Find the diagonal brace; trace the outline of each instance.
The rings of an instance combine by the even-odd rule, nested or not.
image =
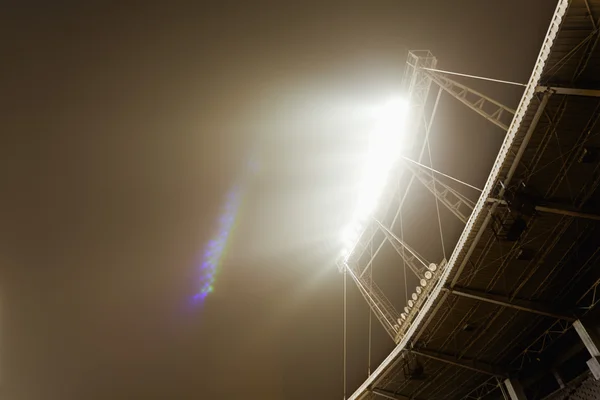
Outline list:
[[[470,359],[462,358],[458,358],[452,355],[424,349],[411,349],[410,352],[416,355],[442,362],[470,370],[476,372],[488,375],[500,377],[504,377],[508,374],[501,367]]]
[[[445,76],[439,73],[430,71],[426,71],[433,81],[448,93],[480,115],[505,131],[508,131],[508,126],[504,121],[503,115],[508,115],[512,117],[515,113],[515,110],[505,106],[499,102]]]
[[[567,321],[575,321],[575,317],[560,314],[546,306],[535,302],[523,300],[515,299],[511,301],[506,297],[494,294],[488,293],[466,288],[461,288],[456,286],[451,289],[449,288],[443,289],[457,296],[465,297],[493,304],[549,317]]]

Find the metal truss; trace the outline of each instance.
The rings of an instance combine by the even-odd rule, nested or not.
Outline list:
[[[371,251],[368,261],[364,267],[359,267],[358,262],[366,250],[374,248],[373,242],[376,238],[376,229],[369,233],[365,230],[361,236],[368,236],[368,240],[361,240],[352,252],[348,262],[340,264],[340,269],[347,268],[362,294],[390,337],[394,340],[398,340],[399,326],[401,322],[400,315],[374,281],[370,278],[368,273],[373,261],[385,243],[389,241],[403,258],[406,264],[421,280],[432,277],[432,271],[429,271],[428,266],[416,251],[397,238],[391,238],[391,231],[400,213],[408,192],[408,187],[402,194],[398,191],[396,185],[389,185],[382,197],[382,204],[392,205],[395,201],[399,203],[389,229],[377,222],[385,236],[377,246],[375,251]],[[424,152],[429,129],[433,120],[439,96],[429,118],[425,116],[425,106],[428,99],[432,81],[426,69],[435,68],[437,61],[429,51],[414,51],[409,53],[403,83],[407,89],[412,118],[408,129],[415,133],[425,132],[425,138],[422,143],[421,158]],[[379,208],[374,214],[377,221],[386,219],[388,206]],[[413,181],[411,176],[409,188]],[[417,261],[424,264],[422,268]],[[407,257],[405,249],[410,253]]]
[[[530,163],[525,168],[525,173],[521,180],[523,183],[527,184],[531,178],[537,171],[537,167],[552,138],[556,136],[556,130],[561,121],[567,107],[569,96],[564,96],[561,101],[556,112],[552,118],[545,112],[546,117],[548,120],[548,125],[544,131],[540,143],[536,148],[535,153]]]
[[[553,233],[556,227],[552,227],[549,231],[534,237],[529,237],[537,221],[535,214],[528,222],[528,228],[520,239],[514,242],[510,249],[500,257],[492,260],[483,264],[494,246],[502,246],[504,242],[500,241],[497,235],[491,234],[488,238],[479,255],[475,261],[469,261],[472,268],[460,277],[455,278],[451,286],[453,286],[459,283],[465,286],[469,285],[478,273],[495,265],[500,262],[493,277],[487,286],[485,290],[492,290],[503,275],[504,270],[510,261],[516,257],[521,248],[543,236],[547,237]],[[509,210],[506,209],[500,216],[495,217],[495,223],[502,225],[506,223],[506,218],[510,216]]]
[[[600,185],[600,165],[594,172],[594,178],[583,187],[579,193],[571,194],[572,206],[565,206],[563,210],[545,205],[537,211],[564,215],[551,229],[535,237],[527,230],[512,246],[505,246],[498,237],[490,234],[485,245],[476,249],[479,255],[475,262],[468,260],[473,250],[468,248],[464,261],[452,278],[452,283],[440,297],[434,307],[409,342],[414,347],[409,351],[416,355],[445,363],[430,381],[421,385],[410,394],[412,400],[435,382],[436,390],[434,395],[428,390],[428,399],[452,398],[467,391],[466,386],[475,382],[482,383],[461,398],[468,399],[480,399],[499,389],[506,399],[502,384],[494,374],[484,381],[466,376],[469,371],[485,372],[464,365],[480,357],[482,349],[473,360],[462,358],[505,309],[510,308],[539,315],[530,319],[522,333],[509,342],[509,346],[544,327],[548,326],[512,363],[522,368],[526,360],[542,352],[570,328],[573,317],[559,313],[538,302],[534,303],[529,300],[544,291],[542,287],[553,280],[574,252],[578,251],[575,243],[570,246],[559,244],[566,249],[560,260],[554,261],[550,272],[528,300],[518,299],[518,295],[532,279],[542,264],[549,261],[550,253],[578,216],[555,211],[569,211],[568,207],[581,207]],[[524,169],[520,182],[526,183],[543,167],[539,165],[553,138],[558,137],[556,129],[565,111],[569,95],[598,96],[600,91],[574,87],[564,88],[547,84],[536,89],[545,93],[511,168],[504,180],[498,199],[502,202],[504,192],[515,187],[509,185],[525,149],[551,93],[564,96],[552,118],[548,117],[548,125],[537,147],[531,161]],[[444,343],[435,351],[417,345],[431,343],[445,318],[441,316],[433,320],[434,316],[457,306],[455,295],[477,299],[478,304],[463,313],[463,322],[472,317],[482,302],[498,305],[485,319],[479,333],[455,355],[449,356],[446,347],[454,340],[462,321],[457,323],[450,335],[444,334]],[[421,67],[429,80],[498,127],[507,130],[515,111],[431,69]],[[467,286],[482,269],[492,266],[498,269],[484,290],[491,291],[503,276],[508,265],[526,244],[535,241],[540,251],[521,273],[513,290],[505,289],[506,297],[483,292],[477,292],[456,286],[457,281]],[[460,194],[420,168],[410,165],[407,169],[412,172],[411,181],[416,178],[459,219],[466,223],[472,209]],[[600,118],[596,111],[573,146],[560,155],[561,168],[545,194],[548,199],[557,193],[590,137],[592,129]],[[394,222],[383,225],[384,242],[389,241],[416,275],[423,270],[404,242],[393,235]],[[583,48],[583,55],[573,77],[574,82],[584,70],[599,39],[598,23],[592,18],[593,31],[567,59]],[[402,390],[388,391],[392,379],[389,373],[385,378],[374,378],[371,393],[387,398],[405,400],[406,396],[398,393]],[[600,303],[600,280],[596,280],[578,302],[581,310],[588,311]],[[464,384],[449,388],[448,392],[438,394],[451,383],[441,381],[444,372],[453,365],[460,367],[450,371],[456,376],[465,377]],[[508,209],[499,212],[493,217],[497,204],[490,207],[490,220],[501,224],[512,218]],[[491,251],[499,244],[501,257],[484,264]],[[544,217],[536,213],[528,221],[529,229]],[[501,326],[489,342],[497,341],[505,330]],[[489,232],[478,234],[472,242],[473,249],[476,243]],[[472,268],[461,278],[462,269],[468,262]],[[514,323],[515,316],[523,314],[513,313],[504,326]],[[376,252],[360,274],[365,275]],[[567,283],[565,287],[576,283],[577,278],[573,276]],[[595,261],[591,261],[580,269],[589,268]],[[585,237],[584,232],[578,230],[580,239]],[[598,258],[595,252],[589,260]],[[549,52],[550,44],[542,49]],[[410,259],[405,258],[407,252],[412,255]],[[420,69],[413,63],[414,72]],[[484,221],[482,231],[488,225]],[[493,364],[496,360],[485,359]],[[555,66],[547,65],[551,71]],[[547,236],[541,241],[541,235]],[[502,253],[508,247],[510,251]]]
[[[396,395],[402,396],[402,391],[411,381],[410,377],[406,375],[408,370],[404,367],[411,362],[411,353],[404,350],[394,362],[390,369],[388,374],[382,377],[373,383],[373,387],[384,388]],[[428,371],[429,362],[425,362],[423,365],[424,370]],[[417,395],[413,393],[410,399],[418,399]]]
[[[600,33],[598,27],[600,23],[600,19],[596,22],[594,21],[594,17],[589,5],[586,0],[585,1],[586,5],[590,18],[593,30],[591,36],[588,36],[589,39],[585,45],[585,49],[576,69],[574,73],[572,81],[576,81],[586,68],[588,63],[592,56],[600,38]]]
[[[508,126],[515,113],[514,109],[509,108],[497,101],[447,77],[440,73],[428,70],[427,72],[433,81],[448,93],[474,111],[505,131],[508,131]]]
[[[433,316],[440,312],[445,315],[452,310],[456,298],[447,298],[449,297],[447,292],[443,292],[442,295],[441,301],[439,301],[433,311],[429,316],[422,328],[413,336],[413,343],[419,342],[420,340],[427,345],[433,340],[436,332],[443,321],[443,318],[438,319],[434,325],[430,327],[432,320]]]
[[[593,231],[591,228],[590,224],[585,224],[581,229],[580,227],[578,234],[563,254],[561,258],[555,263],[552,269],[539,284],[531,297],[535,298],[548,291],[550,287],[549,283],[555,276],[567,263],[572,262],[573,258],[578,252],[578,246],[585,241],[591,236]],[[561,282],[560,285],[564,287],[565,282]],[[583,263],[582,268],[587,264]]]
[[[392,371],[393,368],[398,366],[401,363],[406,362],[407,355],[410,353],[407,352],[402,352],[391,367],[391,373],[386,375],[381,378],[373,384],[381,387],[388,388],[392,385],[397,381],[400,375],[403,375],[404,380],[406,380],[405,373],[404,369],[398,369],[396,372]],[[395,390],[396,394],[403,388],[399,388],[401,389]]]
[[[509,302],[513,302],[518,293],[533,275],[533,274],[544,261],[546,256],[556,244],[570,223],[571,219],[569,218],[564,218],[560,221],[568,221],[568,224],[557,224],[554,228],[554,234],[549,236],[542,247],[545,250],[541,257],[531,261],[535,264],[524,269],[524,271],[519,279],[520,283],[511,293],[508,298]],[[490,317],[487,322],[486,327],[482,329],[479,335],[471,340],[464,350],[465,353],[492,324],[500,315],[505,307],[499,307]],[[503,329],[499,329],[496,333],[487,343],[490,343],[497,339],[503,331]],[[563,316],[562,315],[560,321],[568,321],[573,319]],[[515,318],[516,314],[515,314],[508,320],[511,321]],[[529,273],[525,274],[525,271],[530,271]],[[489,284],[487,290],[491,289]],[[505,325],[508,325],[508,321]]]
[[[421,393],[427,389],[433,387],[433,389],[430,394],[430,399],[444,399],[453,398],[455,394],[460,392],[462,390],[474,379],[483,378],[485,383],[488,379],[498,379],[498,376],[490,375],[474,375],[474,372],[464,368],[455,368],[451,371],[452,365],[448,365],[438,372],[436,378],[429,380],[418,388],[416,394]],[[448,371],[452,372],[450,376],[445,375]],[[438,381],[445,376],[447,378],[440,382]]]
[[[594,251],[582,264],[580,268],[572,274],[571,278],[566,282],[562,282],[557,294],[557,299],[560,300],[564,299],[566,293],[573,289],[573,288],[578,281],[593,268],[597,266],[600,261],[600,247],[597,247]]]
[[[442,399],[451,398],[454,393],[458,390],[463,387],[467,380],[464,377],[465,373],[472,377],[473,373],[470,371],[463,369],[456,368],[454,372],[450,377],[439,384],[435,385],[435,388],[431,392],[431,398],[434,399],[441,397]]]
[[[600,117],[600,102],[591,117],[577,139],[576,143],[572,147],[568,152],[567,158],[563,159],[563,163],[557,174],[545,194],[545,198],[548,198],[554,194],[558,189],[563,180],[565,179],[569,171],[578,159],[581,151],[587,141]]]
[[[514,298],[512,302],[508,301],[503,302],[503,304],[499,304],[501,307],[497,309],[497,311],[491,315],[486,324],[486,326],[490,326],[496,319],[504,308],[510,305],[514,309]],[[479,306],[474,306],[464,316],[462,321],[456,324],[457,327],[462,326],[463,322],[469,320],[476,311]],[[546,309],[534,307],[536,308],[529,307],[526,311],[534,310],[537,313],[543,313],[547,316],[558,316],[551,312],[549,314]],[[456,328],[448,335],[443,335],[447,338],[440,348],[445,348],[449,341],[455,334],[459,330]],[[434,335],[443,319],[439,319],[437,325],[433,327],[432,331],[426,339],[425,344],[432,340],[432,334]],[[472,339],[468,345],[464,348],[461,354],[465,354],[468,349],[476,342],[479,336]],[[490,341],[492,341],[499,336],[505,329],[499,329],[497,333]],[[571,316],[559,316],[567,321],[572,321]],[[447,300],[442,303],[450,303],[445,306],[452,309],[452,304]],[[509,322],[515,318],[511,316]],[[486,329],[481,330],[485,331]],[[508,325],[507,321],[506,325]]]
[[[572,221],[572,218],[563,217],[560,221],[549,229],[535,236],[529,237],[539,219],[534,215],[529,221],[528,228],[521,239],[517,241],[513,244],[508,252],[501,257],[493,260],[481,266],[482,260],[486,257],[490,250],[492,245],[499,242],[492,236],[487,244],[485,252],[481,254],[473,269],[468,275],[472,277],[465,285],[467,286],[478,272],[493,265],[499,261],[501,261],[493,277],[486,287],[488,291],[493,289],[503,275],[506,267],[517,255],[522,248],[527,246],[542,237],[547,238],[542,246],[538,246],[548,253],[556,244],[560,236],[568,228]],[[543,259],[539,257],[531,261],[537,269]]]
[[[585,304],[579,306],[579,308],[588,311],[594,308],[600,301],[600,290],[598,289],[600,285],[600,279],[598,279],[580,298],[578,301],[578,304]]]
[[[557,128],[567,107],[569,96],[563,96],[557,110],[552,118],[546,114],[549,123],[536,150],[535,154],[530,164],[526,167],[526,171],[522,177],[522,181],[525,185],[534,174],[538,173],[544,168],[557,160],[562,162],[559,173],[555,178],[545,194],[545,197],[548,198],[554,195],[570,169],[577,160],[584,146],[592,137],[593,128],[597,125],[600,115],[600,103],[596,108],[574,145],[563,154],[549,162],[539,167],[537,167],[542,157],[552,138],[557,138]],[[581,188],[580,193],[574,196],[573,202],[576,208],[582,207],[588,199],[590,194],[600,185],[600,165],[597,165],[592,174],[595,178],[587,183]]]
[[[461,283],[467,286],[472,282],[477,272],[487,267],[487,265],[481,265],[482,260],[485,258],[491,249],[491,246],[497,243],[497,241],[493,235],[491,235],[480,256],[474,265],[474,267]],[[434,311],[435,314],[441,311],[445,314],[453,308],[456,297],[451,297],[448,299],[449,292],[444,292],[443,297]],[[520,246],[517,241],[513,246],[509,252],[500,260],[501,264],[497,269],[497,273],[492,280],[493,282],[499,278],[501,270],[502,272],[509,261],[509,260],[516,256],[516,252]],[[458,331],[462,323],[467,320],[477,311],[479,304],[470,310],[463,318],[463,319],[447,337],[453,337]],[[443,322],[443,317],[437,321],[436,325],[432,327],[428,336],[427,342],[433,338]],[[420,335],[424,332],[424,327],[420,332],[415,335],[415,340],[419,339]],[[485,290],[489,290],[495,285],[491,283]],[[429,326],[429,321],[428,323],[423,326]],[[526,234],[530,232],[532,231],[527,231]]]
[[[497,378],[491,377],[475,388],[462,397],[463,400],[479,400],[484,398],[493,392],[499,389],[501,390],[503,394],[505,399],[509,399],[504,395],[504,389],[502,388],[502,384]]]
[[[502,197],[504,192],[509,185],[514,175],[517,166],[521,158],[546,105],[550,95],[547,91],[543,97],[519,147],[511,166],[504,179],[504,182],[497,196]],[[491,220],[496,207],[496,204],[492,205],[477,234],[471,244],[462,263],[459,267],[450,285],[452,287],[456,284],[460,277],[462,272],[477,244],[483,235],[485,229]],[[497,318],[499,312],[498,310],[488,322],[487,327]],[[493,244],[494,235],[488,241],[488,252]],[[562,2],[557,8],[557,12],[564,7],[566,7],[566,3]],[[439,301],[446,301],[446,295]],[[469,347],[476,341],[471,341]],[[437,312],[437,308],[433,312]],[[522,118],[522,113],[520,117]],[[482,335],[480,334],[478,338]]]
[[[595,20],[590,8],[586,0],[583,0],[586,4],[591,23],[591,32],[584,38],[559,60],[552,65],[548,65],[548,69],[545,74],[551,76],[556,72],[581,49],[585,49],[576,69],[572,77],[571,82],[575,82],[586,68],[589,61],[598,43],[600,31],[599,32],[600,19]]]
[[[502,246],[502,244],[498,238],[492,234],[484,246],[483,250],[476,261],[471,263],[472,267],[459,282],[464,286],[468,286],[479,273],[486,269],[496,265],[497,262],[501,263],[496,267],[496,271],[485,289],[490,290],[494,288],[502,276],[504,271],[510,261],[511,262],[516,256],[521,248],[537,238],[538,237],[529,238],[529,235],[532,230],[531,228],[535,225],[536,221],[534,218],[529,224],[529,228],[525,233],[521,240],[515,242],[507,252],[500,257],[483,264],[483,260],[485,260],[489,253],[495,245]]]
[[[431,365],[428,361],[436,360],[443,363],[443,366],[431,373],[431,377],[425,381],[412,393],[411,399],[413,399],[428,388],[433,387],[433,391],[428,394],[428,399],[435,399],[439,398],[438,393],[442,393],[441,398],[451,398],[454,393],[461,390],[469,380],[464,375],[469,373],[471,378],[474,372],[486,376],[498,379],[503,379],[506,375],[502,368],[488,364],[479,362],[472,360],[461,359],[448,355],[424,349],[413,349],[403,352],[425,358],[426,362],[423,365],[425,371],[430,370]],[[396,387],[393,393],[398,395],[407,385],[410,380],[405,380],[402,385]],[[380,387],[388,387],[392,380],[388,380],[383,386],[380,382]],[[450,376],[444,375],[454,367],[459,367],[454,369]],[[449,391],[444,392],[448,385],[452,385]],[[442,382],[438,382],[443,376],[447,376]],[[463,382],[462,386],[459,382]]]
[[[438,179],[430,172],[428,172],[420,166],[410,162],[405,161],[404,164],[409,171],[411,171],[418,180],[445,206],[462,222],[466,224],[469,217],[475,205],[473,201],[470,200],[460,193]]]
[[[512,361],[513,365],[519,362],[519,369],[522,369],[526,361],[531,362],[557,339],[565,333],[572,325],[569,321],[561,320],[555,320],[550,327],[543,332]]]
[[[445,307],[451,309],[457,302],[447,293],[443,293],[419,331],[407,341],[402,332],[413,323],[408,315],[400,319],[398,313],[368,273],[373,261],[385,242],[390,242],[412,272],[421,279],[428,270],[426,261],[413,249],[392,232],[409,189],[398,190],[391,184],[385,192],[390,204],[397,204],[396,213],[390,223],[390,210],[382,208],[375,213],[376,223],[383,234],[377,235],[374,228],[369,237],[363,232],[360,245],[351,254],[353,262],[346,267],[372,309],[390,336],[397,343],[408,343],[412,348],[407,350],[397,347],[390,357],[400,357],[401,352],[411,352],[416,355],[446,363],[438,370],[442,371],[452,366],[458,367],[456,374],[464,374],[466,370],[492,376],[464,397],[468,399],[480,398],[499,388],[497,377],[506,375],[492,364],[464,357],[466,353],[496,319],[504,307],[522,309],[549,317],[565,317],[549,311],[538,305],[523,304],[515,298],[522,286],[513,291],[507,300],[492,299],[488,296],[464,314],[462,321],[456,324],[451,335],[445,335],[443,344],[435,351],[427,346],[435,336],[445,317],[438,318],[433,329],[427,327],[434,315]],[[411,105],[411,114],[417,116],[411,122],[411,132],[417,133],[424,129],[425,135],[421,155],[423,151],[439,99],[439,93],[443,90],[495,125],[507,131],[516,111],[489,97],[484,95],[433,70],[437,61],[428,51],[421,54],[411,51],[408,56],[405,84],[408,89]],[[408,188],[416,177],[427,189],[463,223],[467,223],[475,203],[422,168],[405,162],[405,171],[411,172]],[[456,355],[447,354],[445,349],[452,340],[456,340],[456,333],[474,314],[483,300],[499,305],[497,311],[489,315],[476,336],[458,350]],[[391,392],[388,385],[394,379],[388,373],[399,361],[386,361],[386,367],[380,366],[351,398],[355,399],[358,393],[376,395],[392,399],[407,399],[399,393],[401,389]],[[514,159],[513,165],[504,180],[505,185],[511,182],[516,167],[551,94],[547,91]],[[432,82],[439,86],[438,97],[429,118],[425,116],[430,87]],[[412,400],[440,377],[441,372],[411,394]],[[450,286],[458,296],[467,293],[454,287],[462,271],[462,264],[454,276]],[[516,254],[516,250],[500,262],[502,270]],[[370,248],[371,252],[365,267],[363,254]],[[522,281],[528,281],[535,271],[528,275],[522,275]],[[382,241],[373,252],[375,238]],[[496,243],[492,236],[488,252]],[[419,339],[423,332],[428,333],[424,340]],[[470,256],[472,250],[468,249],[466,259]],[[502,200],[503,186],[498,197]],[[468,277],[469,282],[474,278],[474,274]],[[423,301],[426,296],[420,296],[419,301]],[[358,259],[364,267],[358,265]]]
[[[529,280],[537,271],[544,262],[545,262],[546,258],[558,243],[573,221],[573,219],[569,217],[562,217],[556,225],[552,236],[547,239],[542,248],[542,253],[537,256],[530,264],[534,263],[533,266],[528,265],[518,278],[519,284],[511,293],[509,297],[513,300]]]
[[[416,396],[432,386],[433,390],[428,395],[428,399],[438,399],[438,393],[442,393],[448,384],[455,382],[464,382],[464,380],[458,379],[462,374],[466,373],[473,374],[473,372],[463,368],[454,368],[451,375],[448,378],[445,374],[450,370],[452,366],[448,364],[444,364],[443,366],[434,371],[431,375],[431,377],[421,384],[413,394]],[[427,358],[423,366],[426,371],[430,370],[431,364]],[[398,388],[398,391],[403,390],[407,383],[406,381],[405,384]],[[445,393],[441,398],[448,398],[450,393]],[[446,377],[443,382],[438,382],[442,377]],[[455,384],[454,388],[456,388]]]
[[[404,309],[407,310],[399,321],[399,327],[395,342],[399,343],[420,310],[423,304],[429,296],[429,294],[435,285],[441,273],[446,268],[446,261],[444,258],[435,270],[430,269],[424,272],[426,279],[421,279],[420,282],[421,293],[416,298],[414,297],[408,301],[408,306]]]
[[[428,388],[433,386],[435,387],[439,387],[438,382],[444,375],[448,369],[453,366],[446,364],[440,368],[436,370],[434,374],[425,381],[420,384],[412,394],[413,396],[417,396]],[[466,370],[459,368],[455,368],[454,376],[458,376],[462,372]],[[398,390],[402,390],[408,385],[410,381],[406,380],[402,386]],[[431,364],[427,361],[424,365],[424,369],[428,370]]]
[[[408,100],[411,105],[411,112],[414,117],[410,122],[409,131],[416,132],[422,127],[427,129],[427,122],[421,126],[421,123],[425,121],[424,113],[426,104],[429,97],[429,93],[432,81],[430,76],[426,72],[427,69],[431,69],[437,67],[437,60],[430,51],[409,51],[406,64],[405,74],[403,79],[408,95]]]
[[[499,316],[506,305],[505,303],[495,311],[495,312],[491,314],[486,323],[483,329],[482,328],[476,337],[472,338],[469,343],[465,346],[463,348],[459,355],[460,358],[469,350],[488,329]],[[472,315],[473,315],[479,306],[476,306],[471,308],[469,312],[467,312],[463,318],[463,321],[468,319]],[[451,334],[447,336],[447,339],[444,343],[441,348],[444,348],[450,339],[454,336],[457,331],[456,327]],[[522,286],[521,284],[516,290],[514,290],[510,298],[509,302],[513,302],[514,298]],[[523,278],[523,282],[527,282],[532,275],[530,273],[527,277]],[[499,330],[492,340],[496,338],[502,330]],[[462,326],[463,322],[461,320],[461,323],[457,324],[457,327]],[[554,244],[558,240],[553,240]],[[539,259],[536,265],[539,265]],[[552,245],[547,247],[553,247]],[[560,321],[565,321],[561,319]]]
[[[408,351],[416,355],[459,367],[479,373],[494,376],[504,376],[507,374],[500,367],[476,360],[461,358],[451,355],[423,348],[415,348],[408,350]]]
[[[573,273],[570,281],[561,285],[563,289],[569,288],[574,284],[573,282],[577,276],[583,276],[595,263],[596,255],[600,254],[600,249],[596,249],[596,251],[583,263],[581,268]],[[504,354],[506,350],[510,348],[523,336],[527,333],[530,332],[533,327],[537,326],[545,320],[542,318],[535,318],[528,326],[529,329],[523,329],[520,334],[515,336],[498,352],[499,356],[494,360],[494,362]],[[488,344],[492,344],[500,335],[505,329],[509,325],[513,322],[517,315],[516,313],[507,319],[503,326],[498,329],[496,334],[488,341]],[[566,262],[568,255],[576,254],[577,250],[572,246],[566,251],[568,252],[562,259],[557,262],[557,265]],[[538,287],[532,296],[534,297],[547,286],[542,283]],[[558,292],[557,297],[558,303],[562,303],[562,298]],[[573,243],[582,243],[581,241],[577,240]],[[587,230],[583,229],[584,233]]]
[[[414,398],[410,398],[405,396],[394,393],[394,392],[379,388],[374,388],[371,392],[383,398],[394,400],[414,400]]]
[[[454,289],[446,289],[452,294],[457,296],[469,298],[505,307],[553,318],[561,319],[569,321],[574,321],[575,317],[560,314],[549,307],[545,305],[525,300],[515,299],[511,300],[503,296],[496,295],[491,293],[478,291],[466,288],[459,288],[455,287]]]
[[[438,348],[445,349],[448,344],[455,339],[456,334],[472,317],[476,312],[479,306],[478,304],[470,309],[464,315],[454,328],[449,334],[441,336],[440,338],[444,338],[444,340]],[[423,339],[424,345],[429,347],[432,341],[437,338],[437,333],[444,321],[444,319],[440,318],[437,323],[432,329],[427,337]],[[453,310],[454,303],[449,307],[449,311]]]
[[[387,228],[380,222],[376,221],[377,224],[388,240],[412,272],[416,275],[419,280],[426,278],[425,274],[429,269],[429,263],[415,250],[408,245]],[[360,274],[363,275],[364,271]]]
[[[541,92],[550,91],[555,94],[579,96],[592,97],[600,97],[600,90],[592,89],[571,88],[563,87],[542,86],[538,86],[536,89],[537,92]]]
[[[530,128],[526,134],[520,149],[516,156],[516,160],[514,161],[510,171],[508,172],[507,177],[505,180],[505,184],[509,182],[510,182],[511,178],[514,173],[514,169],[518,163],[522,154],[523,149],[525,148],[534,129],[535,124],[536,124],[547,101],[548,97],[547,93],[544,97],[544,100],[538,109],[538,112],[537,112],[535,117],[534,118],[535,123],[530,124]],[[465,261],[459,268],[458,272],[456,273],[455,277],[452,281],[452,285],[450,286],[454,286],[456,282],[462,271],[462,269],[464,265],[468,261]],[[467,96],[465,91],[459,92],[461,91],[454,91],[455,97],[459,98],[459,101],[462,96],[463,99]],[[497,116],[494,112],[488,110],[487,115],[480,113],[481,114],[485,117],[489,119],[494,117]],[[481,235],[478,235],[475,240],[471,248],[467,253],[466,259],[467,258],[468,260],[469,255],[470,255],[475,244],[478,240]],[[479,398],[486,395],[487,394],[487,390],[486,393],[475,393],[474,399],[475,398]],[[479,103],[475,103],[475,101],[474,101],[470,103],[471,108],[479,108],[477,107],[473,107],[474,104],[480,105],[484,102],[482,101]],[[500,120],[500,124],[495,124],[497,125],[505,129],[506,129],[507,125],[506,124],[502,124]],[[489,249],[490,248],[494,242],[494,238],[492,236],[489,241],[490,243]],[[496,389],[498,385],[496,384],[494,385],[489,385],[491,386],[490,390],[496,390]],[[496,317],[492,317],[488,322],[487,326],[488,326],[492,323],[495,318]],[[445,301],[447,297],[445,296],[439,301]],[[515,293],[519,291],[512,292],[513,296],[517,294]],[[437,307],[435,307],[437,308],[433,311],[437,313],[438,311]],[[470,102],[466,101],[464,101],[462,102],[466,104]],[[561,4],[562,7],[565,7],[565,4]],[[468,394],[466,398],[471,398]],[[487,225],[486,221],[483,226]],[[446,91],[451,92],[451,91],[446,89]],[[429,324],[429,319],[428,321],[426,324]],[[483,109],[483,106],[479,107]],[[500,191],[503,192],[504,190]],[[477,339],[473,340],[476,341]]]
[[[576,195],[575,200],[575,205],[578,207],[583,207],[592,195],[596,189],[600,186],[600,162],[595,168],[592,174],[595,178],[593,180],[589,181],[581,188],[580,192]]]
[[[355,270],[347,264],[341,267],[345,268],[352,278],[371,309],[390,337],[395,340],[398,330],[398,322],[400,315],[393,305],[374,281],[371,276],[358,276]]]
[[[519,369],[522,368],[526,361],[531,362],[532,358],[540,354],[573,326],[571,321],[559,320],[555,320],[550,327],[543,332],[528,346],[512,361],[513,365],[519,362]],[[600,279],[595,281],[585,293],[580,298],[577,303],[578,309],[583,310],[587,313],[593,309],[600,301],[596,295],[600,281]]]
[[[409,126],[405,128],[417,136],[424,131],[424,139],[420,149],[419,162],[423,157],[430,128],[435,115],[441,91],[439,92],[434,106],[429,117],[426,117],[425,107],[429,96],[429,92],[432,81],[424,69],[435,68],[438,60],[428,51],[409,51],[402,85],[406,88],[407,98],[411,108],[411,114],[414,118],[409,119]],[[387,190],[383,191],[380,202],[382,206],[374,213],[377,219],[384,220],[390,209],[396,201],[396,211],[389,226],[393,228],[400,214],[402,207],[412,185],[414,179],[411,175],[407,188],[402,193],[396,185],[388,185]],[[367,248],[372,248],[376,231],[372,231],[369,235],[366,231],[361,234],[361,239],[351,253],[349,260],[360,260]],[[364,273],[370,268],[373,260],[377,255],[387,240],[383,239],[377,246],[365,267]],[[398,182],[403,170],[391,174],[395,177],[391,181]]]

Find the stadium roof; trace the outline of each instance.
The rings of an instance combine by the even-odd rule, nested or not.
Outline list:
[[[531,76],[486,184],[442,276],[396,348],[357,390],[350,399],[389,397],[393,399],[427,399],[492,398],[499,395],[498,382],[509,376],[519,376],[530,392],[546,393],[554,389],[544,376],[582,350],[571,327],[572,322],[586,314],[593,305],[586,297],[598,285],[599,271],[594,267],[600,259],[600,222],[598,216],[600,173],[600,52],[598,47],[600,20],[600,0],[560,0]]]

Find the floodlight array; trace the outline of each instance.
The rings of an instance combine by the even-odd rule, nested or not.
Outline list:
[[[360,237],[378,205],[379,200],[384,189],[388,182],[390,173],[396,164],[402,151],[406,122],[408,114],[408,102],[403,99],[392,99],[374,113],[374,128],[370,135],[369,148],[365,163],[365,167],[358,191],[357,205],[350,222],[345,228],[342,234],[342,256],[344,264],[352,253]]]

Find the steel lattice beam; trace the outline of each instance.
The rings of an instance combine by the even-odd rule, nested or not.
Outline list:
[[[504,115],[508,116],[509,121],[515,113],[515,110],[510,108],[491,98],[449,78],[439,73],[431,71],[426,71],[432,80],[448,93],[474,111],[505,131],[508,131],[508,125],[505,121]]]
[[[600,90],[594,89],[570,88],[562,87],[542,86],[538,86],[536,89],[537,92],[544,92],[549,90],[556,94],[567,95],[581,96],[596,97],[600,97]]]
[[[409,397],[394,393],[394,392],[379,388],[375,388],[370,391],[373,393],[384,398],[392,400],[414,400],[413,398],[409,398]]]
[[[600,119],[600,103],[594,111],[592,116],[588,121],[585,127],[578,137],[576,143],[569,152],[567,158],[564,162],[558,173],[548,188],[544,196],[546,198],[553,196],[556,192],[572,167],[577,161],[581,150],[589,138],[596,124]]]
[[[425,187],[450,211],[460,220],[466,225],[468,218],[474,207],[474,203],[454,189],[439,180],[431,173],[419,166],[410,162],[403,163]]]
[[[469,298],[505,307],[549,317],[569,321],[574,321],[575,317],[560,314],[543,305],[534,302],[517,299],[510,300],[506,297],[484,292],[477,291],[472,289],[456,287],[452,289],[445,289],[452,294],[457,296]]]
[[[424,273],[428,264],[418,253],[399,238],[380,222],[376,220],[376,223],[397,252],[403,259],[408,266],[419,279],[424,279]],[[408,255],[405,253],[408,252]],[[364,275],[364,271],[362,275]]]
[[[394,340],[397,334],[398,328],[397,322],[400,316],[396,309],[376,283],[369,276],[359,277],[353,269],[348,264],[344,264],[342,267],[348,272],[371,309],[390,337]]]
[[[467,400],[479,400],[485,398],[486,396],[502,387],[502,384],[498,382],[495,377],[491,377],[462,397],[462,399]]]
[[[535,210],[544,213],[548,213],[552,214],[568,216],[578,218],[600,221],[600,214],[596,214],[587,212],[583,212],[577,209],[563,204],[551,203],[543,202],[543,203],[534,207]],[[494,198],[488,198],[488,202],[492,203],[496,202],[502,205],[508,205],[507,201]]]
[[[496,125],[507,131],[507,135],[483,191],[483,200],[491,195],[493,184],[500,180],[506,184],[511,180],[526,148],[548,98],[550,93],[545,94],[533,119],[527,118],[527,132],[520,131],[522,121],[533,105],[531,101],[547,61],[552,44],[561,25],[568,4],[567,0],[559,0],[548,34],[545,38],[533,72],[522,99],[514,122],[509,126],[504,117],[513,117],[515,111],[462,85],[443,77],[428,73],[429,77],[444,90],[479,114],[485,117]],[[467,227],[459,239],[457,247],[450,259],[449,266],[442,275],[438,284],[402,339],[394,349],[353,394],[350,399],[357,400],[377,387],[380,380],[385,377],[406,347],[411,342],[427,315],[438,301],[442,285],[451,281],[453,286],[463,270],[462,260],[467,260],[471,255],[474,248],[469,245],[479,240],[489,221],[485,216],[491,216],[490,210],[484,210],[485,204],[479,200],[474,211],[475,215],[467,221]],[[477,221],[477,232],[473,221]],[[491,389],[498,390],[495,384]],[[509,151],[512,157],[507,159]],[[504,171],[508,166],[508,174]],[[486,221],[480,222],[481,217]],[[507,166],[508,161],[511,165]]]
[[[506,376],[506,371],[499,367],[475,360],[460,358],[447,354],[426,349],[422,349],[410,349],[408,351],[416,355],[431,359],[470,370],[476,372],[483,374],[501,377]]]

